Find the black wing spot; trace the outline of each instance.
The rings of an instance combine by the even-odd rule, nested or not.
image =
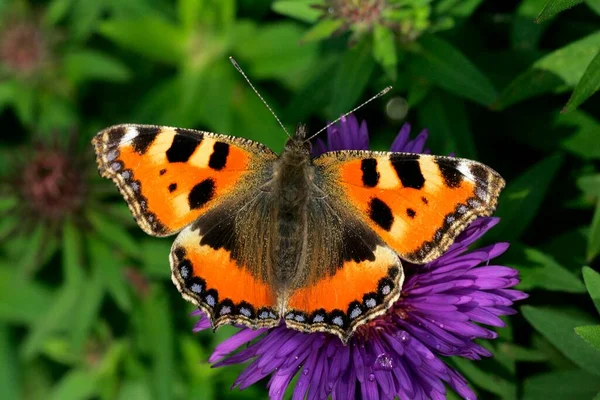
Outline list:
[[[436,163],[443,178],[446,186],[452,188],[456,188],[460,187],[461,183],[464,178],[463,174],[458,171],[457,168],[460,162],[459,160],[453,159],[435,159],[435,163]]]
[[[188,160],[194,152],[196,148],[202,141],[203,137],[201,134],[197,134],[194,138],[187,135],[180,134],[176,134],[170,147],[166,152],[167,160],[172,163],[177,162],[187,162]]]
[[[166,169],[162,169],[159,171],[159,175],[161,175],[161,176],[165,174],[167,171]]]
[[[489,182],[488,181],[489,177],[488,170],[484,167],[478,164],[474,164],[470,166],[470,171],[472,174],[477,180],[477,184],[483,186],[484,188],[488,186]]]
[[[222,142],[215,142],[213,148],[213,152],[210,157],[208,162],[209,167],[215,170],[221,170],[226,166],[227,159],[229,152],[229,144]]]
[[[123,126],[119,126],[119,127],[114,128],[107,132],[108,138],[108,145],[110,146],[119,144],[122,138],[125,134],[126,132],[124,127]]]
[[[422,202],[427,205],[429,203],[427,198],[423,196],[424,197],[421,197]]]
[[[391,154],[390,159],[398,177],[402,183],[403,187],[408,188],[421,189],[424,185],[425,180],[421,170],[419,160],[420,156],[417,154]]]
[[[213,179],[208,178],[197,184],[193,187],[189,194],[188,199],[190,209],[197,209],[202,207],[213,198],[215,190],[215,183]]]
[[[132,141],[132,146],[135,152],[142,155],[146,153],[149,148],[154,141],[157,135],[160,131],[160,128],[156,127],[142,127],[137,129],[138,133]]]
[[[377,186],[380,178],[380,174],[377,170],[377,160],[372,158],[363,159],[361,163],[362,177],[362,181],[365,187],[373,187]]]
[[[168,187],[169,192],[174,192],[177,188],[177,184],[175,183],[171,183]]]
[[[369,217],[378,225],[383,229],[389,232],[391,228],[394,221],[394,217],[390,208],[387,204],[378,198],[372,198],[369,204]]]
[[[407,208],[406,210],[407,216],[411,218],[411,219],[415,217],[416,215],[416,211],[410,208]]]

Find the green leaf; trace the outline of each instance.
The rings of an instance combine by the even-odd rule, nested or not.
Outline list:
[[[202,9],[205,4],[205,0],[178,0],[177,3],[177,8],[179,19],[181,22],[185,31],[189,33],[195,28],[199,25]]]
[[[19,264],[20,268],[24,273],[28,274],[37,269],[42,265],[41,254],[45,245],[46,245],[45,240],[48,234],[47,226],[43,224],[37,224],[32,233],[28,236],[27,251],[22,253],[20,257]]]
[[[513,18],[511,33],[511,39],[512,47],[516,49],[530,50],[536,48],[543,33],[549,26],[549,24],[535,24],[534,19],[539,11],[548,0],[523,0],[519,5]]]
[[[313,6],[323,4],[323,1],[313,0],[281,0],[273,3],[272,6],[272,10],[288,17],[295,18],[308,23],[315,23],[324,12]]]
[[[440,0],[435,6],[435,10],[436,14],[443,15],[450,15],[457,18],[465,19],[472,15],[475,11],[481,4],[484,0]]]
[[[337,65],[340,59],[336,56],[330,56],[328,57],[322,57],[319,61],[319,68],[316,68],[312,73],[307,75],[307,80],[303,87],[297,90],[287,102],[282,117],[283,120],[292,121],[306,121],[312,113],[318,112],[326,108],[329,103],[331,92],[331,83],[337,71]]]
[[[71,285],[65,284],[59,291],[57,296],[53,302],[44,307],[44,312],[30,330],[21,349],[25,358],[29,359],[34,357],[43,347],[46,341],[55,333],[70,325],[70,321],[76,314],[76,312],[81,293],[82,287],[77,285]]]
[[[151,276],[166,279],[170,279],[171,273],[169,263],[169,256],[172,243],[172,240],[161,240],[153,238],[142,240],[140,244],[142,256],[142,264],[146,273]]]
[[[599,314],[600,312],[600,274],[589,267],[583,267],[582,271],[585,284],[588,292]]]
[[[73,222],[69,218],[65,223],[63,227],[63,235],[62,239],[63,249],[63,269],[64,279],[68,284],[75,285],[80,285],[83,280],[83,264],[82,253],[81,232],[79,232]]]
[[[600,89],[600,50],[598,53],[590,63],[576,87],[568,102],[562,111],[564,113],[572,111],[580,105],[592,95]]]
[[[588,7],[592,9],[597,15],[600,15],[600,0],[585,0],[586,3]]]
[[[584,195],[592,198],[596,198],[600,197],[600,174],[596,174],[592,175],[582,176],[577,179],[577,184],[578,188],[582,191]]]
[[[302,43],[306,43],[313,42],[328,38],[331,36],[343,26],[343,20],[337,19],[324,19],[317,23],[306,32],[303,36],[301,40]]]
[[[131,74],[128,68],[120,61],[106,54],[97,51],[89,50],[81,50],[72,52],[66,54],[64,58],[64,67],[67,74],[76,85],[86,81],[94,80],[114,82],[122,82],[126,81],[130,78]]]
[[[89,398],[96,394],[98,377],[96,373],[90,371],[80,370],[71,370],[60,380],[48,397],[51,400],[84,400]]]
[[[71,347],[72,351],[78,354],[82,354],[84,345],[93,326],[98,320],[100,309],[104,295],[102,282],[97,265],[91,276],[83,284],[83,290],[79,300],[78,309],[70,331],[71,339]]]
[[[600,351],[600,325],[592,325],[590,326],[583,326],[575,328],[575,332],[588,343],[592,346],[597,350]]]
[[[516,386],[511,382],[489,372],[480,369],[479,366],[472,361],[460,357],[456,357],[452,359],[456,365],[458,370],[463,373],[468,380],[479,387],[480,387],[503,398],[516,398]]]
[[[549,0],[536,19],[536,23],[540,23],[545,21],[549,19],[559,13],[574,6],[583,2],[583,0]]]
[[[543,201],[555,175],[562,163],[562,156],[553,155],[539,162],[523,173],[517,178],[508,183],[501,195],[499,201],[499,205],[496,214],[501,220],[497,227],[488,233],[490,240],[499,239],[510,241],[519,238],[529,225],[537,213],[537,211]]]
[[[63,20],[70,10],[74,1],[75,0],[53,0],[48,6],[44,13],[43,18],[44,23],[50,25],[54,25]]]
[[[138,245],[131,235],[116,222],[111,221],[98,211],[89,209],[86,213],[87,218],[97,233],[107,242],[115,245],[117,249],[122,251],[131,256],[137,258],[141,257]]]
[[[596,207],[590,228],[588,234],[588,238],[587,253],[586,258],[588,262],[591,262],[594,258],[600,254],[600,197],[597,201]]]
[[[250,69],[249,75],[255,79],[277,79],[288,87],[295,88],[303,86],[310,72],[315,68],[320,68],[318,49],[316,43],[299,43],[304,31],[297,23],[281,22],[262,27],[245,27],[237,33],[233,49],[240,59],[246,61]],[[234,71],[230,65],[224,65],[230,72]],[[219,95],[222,96],[222,88]]]
[[[465,107],[464,102],[450,94],[435,89],[422,103],[418,109],[418,114],[421,125],[426,126],[430,133],[428,141],[428,147],[431,147],[434,154],[444,154],[455,153],[459,157],[463,157],[473,159],[477,159],[477,155],[472,133],[470,129],[468,116]]]
[[[567,371],[559,371],[540,374],[528,377],[524,380],[522,400],[540,400],[538,399],[551,400],[580,399],[590,399],[600,388],[600,381],[597,376],[585,372],[580,370],[571,370]]]
[[[0,308],[0,321],[10,323],[33,325],[45,314],[48,306],[53,300],[53,295],[51,291],[38,282],[26,280],[21,277],[19,271],[13,268],[0,268],[0,291],[1,295]]]
[[[151,392],[145,382],[141,381],[125,381],[122,386],[117,397],[117,400],[144,400],[152,398]]]
[[[600,33],[595,33],[571,43],[537,60],[524,72],[515,78],[500,94],[493,106],[498,109],[503,109],[529,98],[547,93],[560,93],[575,87],[581,79],[587,67],[600,49]]]
[[[20,391],[19,386],[20,375],[19,370],[19,361],[16,352],[16,343],[12,339],[8,329],[5,325],[0,324],[0,386],[3,400],[16,400],[22,398],[19,394]]]
[[[143,305],[143,311],[145,323],[144,329],[150,346],[152,361],[152,382],[154,390],[155,398],[165,400],[169,399],[173,397],[173,383],[175,376],[174,344],[173,323],[171,316],[171,308],[169,305],[167,296],[161,290],[155,290]]]
[[[542,362],[547,361],[547,356],[541,351],[537,349],[533,349],[522,347],[518,345],[511,343],[505,342],[498,345],[498,351],[501,353],[507,355],[511,359],[515,361],[534,362]]]
[[[373,32],[373,56],[378,63],[379,63],[390,79],[395,80],[396,78],[396,69],[398,61],[394,32],[386,26],[380,25],[375,25]]]
[[[545,337],[568,358],[583,369],[593,374],[600,375],[600,352],[593,352],[589,350],[589,345],[580,339],[575,332],[576,327],[593,323],[592,319],[588,317],[584,317],[578,314],[547,308],[527,306],[523,306],[522,311],[523,315],[532,326]]]
[[[115,19],[106,21],[101,24],[99,28],[99,32],[119,45],[136,52],[155,61],[161,62],[173,65],[177,65],[186,58],[184,50],[187,42],[185,32],[170,22],[161,17],[153,15],[148,15],[134,19]]]
[[[556,120],[554,125],[555,129],[567,130],[570,134],[566,138],[561,141],[560,146],[566,150],[584,159],[600,159],[600,146],[598,146],[598,136],[597,134],[600,130],[600,123],[590,115],[580,110],[576,110],[567,114],[560,114]]]
[[[331,109],[328,115],[334,119],[347,112],[354,106],[363,94],[375,65],[371,55],[371,49],[367,40],[364,40],[345,53],[340,60],[337,71],[332,83],[331,102]]]
[[[518,269],[520,272],[521,282],[519,288],[522,290],[527,290],[535,288],[541,288],[546,290],[567,292],[568,293],[585,293],[585,287],[579,278],[570,271],[558,263],[551,257],[533,248],[526,248],[524,251],[525,259],[528,265],[524,266],[519,265]]]
[[[87,243],[92,267],[95,275],[102,281],[104,286],[122,310],[129,311],[132,307],[132,303],[128,285],[126,283],[125,276],[123,272],[123,263],[115,258],[113,250],[109,247],[107,243],[90,234]]]
[[[3,193],[3,197],[0,200],[0,213],[3,213],[7,211],[16,207],[18,203],[18,199],[16,196],[8,195],[4,195]]]
[[[410,68],[414,76],[423,76],[435,84],[461,97],[469,99],[483,105],[489,105],[496,99],[497,91],[489,80],[475,65],[450,43],[436,36],[426,36],[419,41],[421,47],[411,60]]]

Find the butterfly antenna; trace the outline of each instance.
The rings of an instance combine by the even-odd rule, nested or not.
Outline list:
[[[314,134],[305,141],[309,141],[325,130],[339,121],[343,118],[354,112],[374,100],[384,95],[392,89],[392,86],[388,86],[382,90],[377,94],[364,102],[350,111],[342,115],[335,120],[331,122]]]
[[[292,137],[282,123],[273,110],[264,99],[251,82],[247,76],[234,58],[230,56],[229,59],[233,65],[237,70],[244,78],[255,93],[271,113],[285,132],[287,136],[291,139]]]

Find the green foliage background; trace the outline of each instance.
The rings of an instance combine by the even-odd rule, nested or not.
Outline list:
[[[404,121],[430,130],[429,146],[434,154],[452,153],[485,162],[501,173],[508,182],[496,214],[503,219],[485,240],[510,241],[513,246],[500,262],[521,270],[521,288],[531,295],[494,341],[485,344],[496,356],[485,361],[448,360],[465,375],[482,398],[521,399],[600,399],[600,124],[600,96],[591,96],[600,86],[600,0],[559,0],[491,1],[475,0],[315,1],[219,0],[58,0],[40,1],[0,0],[0,398],[5,399],[179,399],[266,398],[263,385],[228,391],[241,367],[211,369],[206,359],[217,344],[236,330],[230,327],[193,335],[192,307],[180,297],[169,279],[168,252],[172,240],[149,238],[138,229],[113,184],[97,177],[90,139],[100,129],[120,122],[148,123],[195,128],[248,137],[280,151],[286,137],[226,57],[234,56],[290,130],[297,122],[307,122],[313,132],[391,83],[394,90],[356,113],[369,124],[373,148],[386,149]],[[67,158],[82,181],[81,201],[58,216],[48,217],[48,207],[30,202],[32,182],[26,172],[45,148]],[[10,64],[20,48],[8,42],[19,23],[33,28],[37,35],[27,43],[42,54],[34,64]],[[379,20],[350,20],[338,12],[344,5],[386,4]]]

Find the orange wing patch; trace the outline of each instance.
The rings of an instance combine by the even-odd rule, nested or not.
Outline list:
[[[342,189],[340,199],[346,199],[362,213],[364,221],[391,247],[404,259],[417,263],[426,263],[440,256],[451,244],[456,236],[476,217],[490,215],[496,207],[498,195],[504,184],[503,179],[489,167],[473,161],[455,158],[404,153],[386,153],[349,151],[328,153],[315,160],[315,164],[331,176],[330,182],[337,180]]]
[[[291,293],[286,305],[285,318],[286,325],[297,330],[329,332],[338,335],[343,342],[347,341],[357,327],[385,312],[399,297],[404,277],[400,260],[392,249],[379,245],[374,252],[374,261],[366,260],[361,262],[347,261],[334,275],[318,281],[313,285],[296,290]]]
[[[252,328],[277,326],[280,318],[276,305],[276,297],[269,285],[251,274],[245,266],[241,266],[231,257],[231,253],[225,248],[214,249],[211,245],[201,244],[202,238],[197,230],[192,227],[188,227],[179,234],[173,245],[170,258],[173,281],[185,299],[195,304],[209,316],[214,328],[226,324],[236,323],[245,325]]]
[[[93,139],[101,175],[113,179],[126,199],[139,225],[146,233],[157,236],[165,236],[175,233],[195,220],[213,206],[221,198],[245,181],[252,168],[263,165],[255,155],[260,154],[262,160],[275,158],[274,153],[257,143],[242,139],[186,129],[138,125],[118,125],[102,131]]]

